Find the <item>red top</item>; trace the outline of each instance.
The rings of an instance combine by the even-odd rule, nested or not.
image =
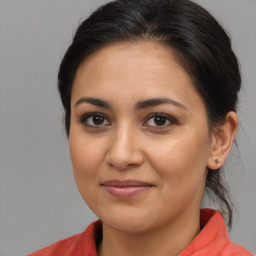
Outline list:
[[[190,245],[181,252],[178,256],[203,256],[207,255],[212,256],[254,256],[251,253],[242,247],[232,242],[228,237],[224,221],[222,215],[218,211],[210,209],[202,209],[200,217],[201,226],[203,227],[200,233],[195,238]],[[99,219],[98,221],[91,223],[83,233],[75,235],[55,243],[45,248],[28,255],[26,256],[97,256],[97,243],[101,240],[102,234],[102,227],[101,222]]]

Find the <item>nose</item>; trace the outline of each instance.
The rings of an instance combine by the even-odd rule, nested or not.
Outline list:
[[[112,135],[110,139],[110,145],[107,152],[106,157],[106,162],[111,166],[119,170],[122,170],[139,166],[143,163],[144,159],[139,137],[137,133],[132,129],[127,128],[129,127],[119,127]]]

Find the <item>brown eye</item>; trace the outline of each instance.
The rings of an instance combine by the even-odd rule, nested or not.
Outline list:
[[[103,115],[95,113],[92,113],[85,116],[81,119],[81,123],[88,127],[95,127],[97,128],[105,126],[110,125],[110,123]]]
[[[158,126],[164,126],[168,120],[164,117],[158,116],[154,118],[154,123]]]
[[[102,125],[104,122],[105,118],[101,116],[97,115],[95,115],[94,117],[93,115],[92,121],[94,125]]]
[[[168,115],[161,113],[156,113],[149,116],[146,121],[146,122],[142,125],[147,126],[160,129],[162,128],[166,128],[172,125],[177,124],[177,121],[175,119]]]

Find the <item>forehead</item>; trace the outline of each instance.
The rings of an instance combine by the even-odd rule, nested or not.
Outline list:
[[[74,80],[72,95],[72,99],[77,98],[83,94],[94,94],[93,96],[102,97],[110,96],[113,98],[116,94],[120,99],[121,94],[125,94],[126,98],[130,98],[135,100],[136,97],[152,98],[153,97],[162,97],[168,94],[176,98],[176,100],[189,101],[201,98],[195,88],[189,75],[179,63],[175,53],[172,49],[166,47],[154,42],[146,41],[138,42],[122,42],[110,44],[95,52],[86,58],[79,67]],[[82,95],[85,96],[91,96],[93,95]]]
[[[134,75],[142,71],[152,71],[147,74],[150,75],[154,75],[163,73],[168,70],[169,73],[171,69],[176,71],[180,71],[179,74],[182,73],[188,77],[185,78],[190,79],[190,78],[186,71],[179,62],[178,54],[171,48],[152,41],[130,41],[126,42],[118,42],[107,45],[89,55],[79,66],[75,78],[81,73],[86,72],[92,75],[99,72],[103,75],[111,75],[111,71],[118,71],[121,76],[122,72],[122,68],[126,65],[125,69],[129,72],[134,72]],[[129,69],[126,68],[129,66]]]

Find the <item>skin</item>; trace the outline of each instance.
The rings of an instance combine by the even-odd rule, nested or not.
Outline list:
[[[71,98],[71,117],[69,143],[75,178],[80,192],[85,202],[103,222],[103,240],[99,248],[99,255],[177,255],[190,243],[200,230],[199,213],[208,167],[212,169],[219,168],[214,161],[218,158],[223,163],[230,149],[237,127],[236,113],[230,112],[224,125],[215,129],[209,129],[205,107],[202,99],[195,89],[189,76],[176,59],[172,50],[153,42],[141,42],[124,42],[111,44],[90,55],[79,67],[74,81]],[[108,193],[102,184],[109,180],[135,180],[150,184],[150,189],[131,197],[119,198]],[[154,104],[138,104],[154,98],[169,99],[169,102]],[[155,117],[155,113],[165,114],[158,123]],[[100,122],[93,117],[87,115],[96,112]]]

